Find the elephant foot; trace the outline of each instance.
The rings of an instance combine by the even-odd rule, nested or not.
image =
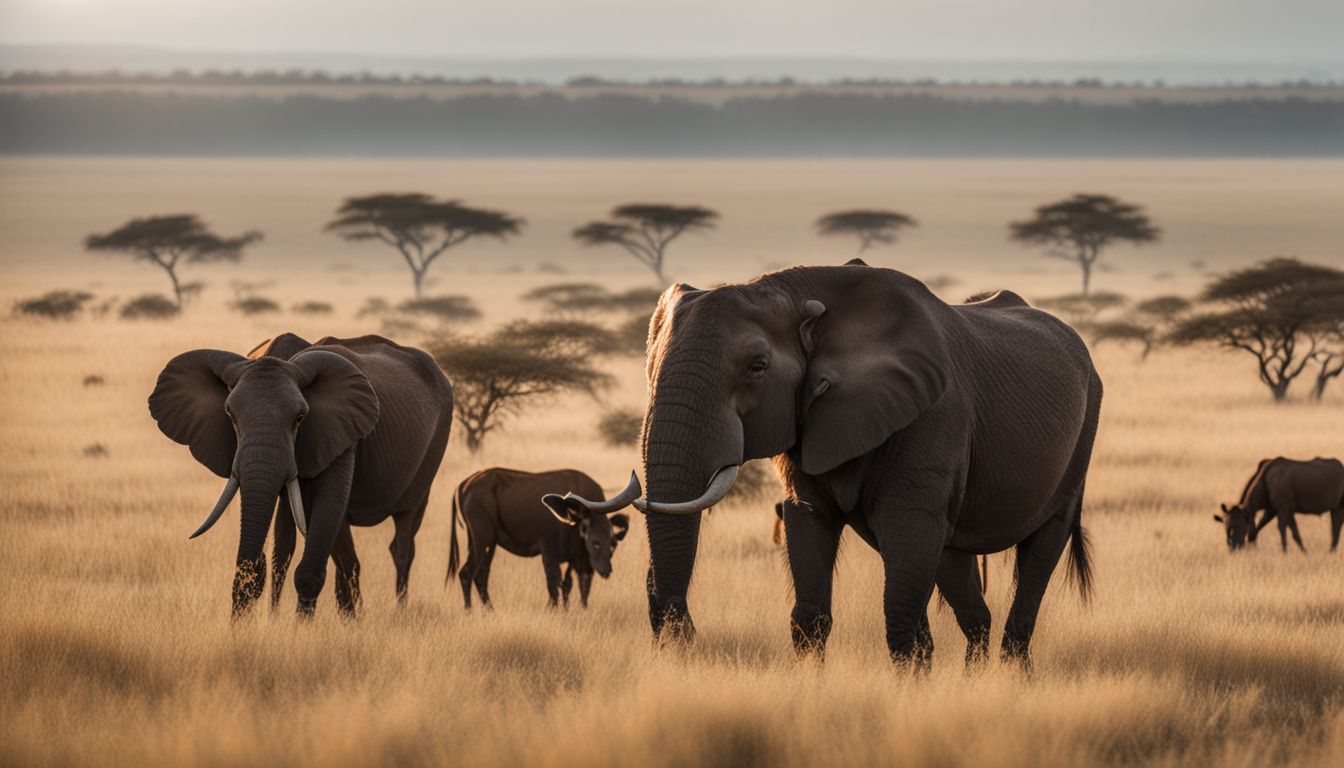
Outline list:
[[[1019,639],[1005,634],[1001,648],[1000,655],[1001,659],[1005,664],[1016,667],[1023,672],[1029,675],[1032,671],[1032,663],[1029,648],[1029,641]]]
[[[306,598],[301,596],[298,598],[297,613],[300,619],[308,620],[312,618],[316,607],[316,598]]]
[[[795,652],[800,656],[814,655],[820,660],[824,659],[825,648],[833,624],[832,617],[827,614],[806,614],[795,611],[791,623],[791,635]]]
[[[683,598],[672,598],[662,602],[661,610],[656,606],[654,597],[650,596],[650,618],[655,640],[660,646],[670,643],[689,643],[694,640],[695,630],[686,602]]]

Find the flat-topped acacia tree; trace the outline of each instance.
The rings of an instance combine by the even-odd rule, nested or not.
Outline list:
[[[347,241],[376,240],[393,247],[401,254],[412,273],[416,298],[421,298],[425,275],[434,261],[451,248],[475,237],[492,237],[502,240],[521,231],[525,220],[502,212],[468,207],[455,200],[438,200],[424,193],[381,193],[368,196],[347,198],[338,210],[336,218],[326,225],[326,230],[336,233]]]
[[[572,236],[584,245],[618,245],[654,272],[660,282],[667,282],[664,272],[667,245],[685,232],[711,229],[719,215],[713,210],[698,206],[680,206],[664,204],[634,203],[616,207],[611,213],[611,220],[591,222],[573,230]]]
[[[123,253],[134,259],[148,262],[166,271],[172,283],[176,306],[181,309],[184,289],[177,272],[181,263],[201,263],[219,261],[238,261],[246,247],[263,239],[261,232],[251,231],[235,237],[222,237],[209,231],[205,224],[195,214],[177,214],[133,219],[120,227],[107,233],[89,235],[83,244],[88,251]]]
[[[894,244],[901,230],[916,226],[916,220],[905,214],[888,210],[846,210],[823,215],[815,224],[821,236],[850,236],[857,237],[859,241],[859,252],[861,253],[876,245]]]
[[[1046,247],[1048,256],[1078,263],[1082,273],[1082,295],[1088,295],[1092,271],[1104,248],[1119,242],[1127,242],[1138,245],[1157,241],[1161,233],[1139,206],[1121,201],[1111,196],[1096,194],[1077,194],[1069,198],[1037,207],[1032,218],[1010,223],[1010,240]]]

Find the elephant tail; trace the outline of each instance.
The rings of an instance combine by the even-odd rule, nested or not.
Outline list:
[[[461,484],[455,490],[451,503],[450,542],[450,550],[448,568],[445,580],[445,587],[451,583],[453,577],[458,571],[460,555],[457,532],[459,512],[459,504],[461,493]]]
[[[1075,518],[1074,528],[1070,537],[1069,556],[1069,576],[1077,584],[1083,603],[1089,603],[1093,592],[1093,577],[1091,561],[1091,545],[1085,530],[1081,523],[1082,497],[1080,492]]]

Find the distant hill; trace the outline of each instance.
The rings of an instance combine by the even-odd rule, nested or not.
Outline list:
[[[366,72],[382,75],[430,75],[458,79],[485,78],[558,84],[583,75],[628,82],[667,79],[702,81],[717,78],[736,81],[790,78],[804,82],[826,82],[842,79],[922,80],[1004,83],[1027,80],[1068,81],[1092,78],[1114,83],[1223,84],[1227,83],[1304,81],[1317,83],[1344,81],[1344,56],[1332,61],[1269,62],[1161,59],[1078,61],[979,61],[884,59],[829,57],[721,58],[552,57],[511,59],[395,57],[334,52],[234,51],[198,51],[139,46],[91,45],[0,45],[0,72],[24,69],[87,71],[169,72],[173,70],[321,70],[336,74]]]

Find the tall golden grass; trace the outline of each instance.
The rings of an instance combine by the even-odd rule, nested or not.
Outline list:
[[[1094,543],[1098,593],[1086,608],[1060,576],[1046,596],[1029,677],[995,661],[976,673],[962,670],[962,639],[949,610],[930,607],[937,654],[927,677],[909,677],[887,663],[881,617],[879,560],[859,540],[846,537],[836,587],[836,626],[825,665],[793,657],[786,623],[792,598],[769,504],[717,509],[706,521],[691,600],[700,634],[690,648],[654,648],[648,627],[642,582],[647,561],[641,519],[614,557],[615,575],[597,583],[590,610],[549,611],[538,561],[501,556],[494,562],[495,611],[464,613],[456,583],[445,589],[450,491],[459,478],[483,466],[579,467],[608,485],[619,485],[638,452],[606,446],[595,433],[606,405],[640,406],[642,369],[631,359],[611,364],[621,383],[600,402],[575,397],[525,411],[470,456],[455,436],[441,471],[419,540],[408,605],[394,601],[389,525],[355,531],[363,568],[364,607],[358,619],[337,616],[329,586],[311,623],[296,620],[292,584],[273,614],[266,606],[239,623],[228,620],[236,506],[208,537],[186,541],[218,492],[219,482],[163,436],[149,419],[145,399],[163,362],[185,349],[212,346],[244,351],[280,329],[312,337],[370,331],[369,320],[354,317],[365,296],[409,294],[409,279],[388,259],[365,274],[265,266],[292,244],[303,264],[321,265],[320,252],[334,261],[364,260],[316,231],[320,222],[296,218],[353,189],[327,183],[326,174],[356,174],[347,164],[284,178],[291,207],[270,214],[281,226],[255,260],[284,305],[311,298],[333,301],[329,319],[287,315],[239,319],[218,285],[176,322],[0,321],[0,763],[34,764],[1344,765],[1344,555],[1328,553],[1327,524],[1308,516],[1300,525],[1310,554],[1281,554],[1272,530],[1257,548],[1231,556],[1210,516],[1263,457],[1343,454],[1344,395],[1272,405],[1244,359],[1219,353],[1161,350],[1140,364],[1137,349],[1095,350],[1107,391],[1084,515]],[[149,203],[81,196],[114,187],[116,164],[10,160],[0,196],[67,201],[69,222],[48,207],[0,207],[5,228],[44,257],[5,245],[5,301],[44,287],[163,290],[149,269],[77,253],[78,236],[127,212],[204,208],[186,171],[147,164]],[[439,291],[472,294],[488,311],[480,327],[535,310],[515,298],[529,287],[566,277],[445,269]],[[1068,290],[1069,272],[999,275],[992,263],[911,256],[926,275],[931,267],[1032,295]],[[581,205],[565,197],[563,217],[542,196],[518,211],[558,235],[570,207],[602,211],[614,190],[645,191],[636,168],[610,166]],[[731,280],[758,270],[753,257],[713,239],[686,245],[690,272],[712,281],[716,253]],[[991,557],[989,602],[999,631],[1011,599],[1011,556]],[[223,196],[221,229],[246,221],[261,180]],[[1189,200],[1182,222],[1218,237],[1212,212]],[[561,239],[520,246],[529,257],[566,261]],[[1061,192],[1091,181],[1089,165],[1042,172],[1069,181]],[[1173,200],[1192,170],[1149,165],[1153,179],[1167,172]],[[1110,278],[1153,294],[1167,287],[1126,271]],[[479,245],[472,263],[512,253],[508,246]],[[1037,266],[1032,257],[998,244],[997,257]],[[1274,188],[1290,189],[1299,167],[1280,168]],[[644,278],[632,270],[604,278],[624,286]],[[745,244],[749,233],[728,229],[716,238]],[[1315,235],[1337,233],[1339,224],[1314,221]],[[1177,262],[1179,248],[1142,258]],[[84,456],[84,447],[102,443],[106,456]]]

